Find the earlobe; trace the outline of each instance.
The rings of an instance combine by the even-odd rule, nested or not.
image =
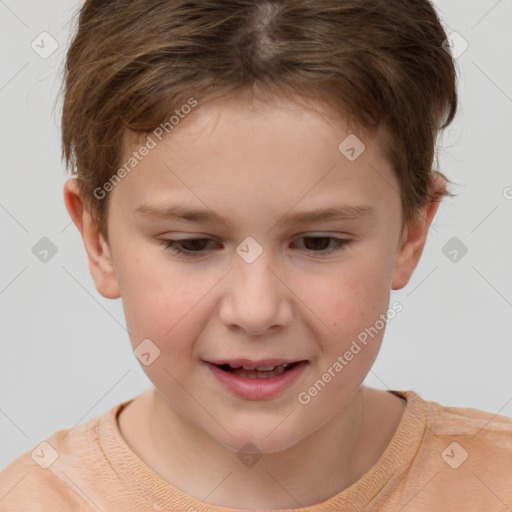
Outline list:
[[[426,239],[428,228],[422,216],[411,221],[405,230],[404,237],[397,255],[392,283],[392,289],[397,290],[406,286],[409,281],[412,274],[418,263],[422,253]]]
[[[64,198],[66,207],[70,216],[80,232],[88,258],[90,273],[100,294],[107,298],[115,299],[120,297],[120,291],[112,260],[111,249],[98,230],[96,223],[90,213],[87,209],[81,195],[78,183],[75,178],[68,179],[64,186]]]
[[[424,208],[420,210],[415,218],[410,221],[404,230],[403,236],[398,250],[392,282],[392,290],[398,290],[406,286],[410,279],[414,270],[418,263],[424,249],[429,229],[432,221],[439,207],[439,196],[440,192],[446,190],[446,182],[442,176],[437,176],[434,181],[434,193],[431,199]]]

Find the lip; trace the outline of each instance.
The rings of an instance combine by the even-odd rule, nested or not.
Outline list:
[[[249,400],[269,400],[276,397],[292,386],[303,372],[309,361],[304,360],[297,363],[294,367],[282,374],[274,377],[251,379],[237,376],[223,370],[215,365],[218,363],[206,362],[206,364],[218,382],[234,394],[242,398]],[[244,361],[249,365],[255,364],[259,367],[270,366],[296,361],[290,361],[271,359],[258,361],[238,360],[232,360],[229,362],[220,362],[220,364],[230,364],[235,366]]]

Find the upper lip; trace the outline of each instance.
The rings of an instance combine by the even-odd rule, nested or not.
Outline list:
[[[268,368],[277,366],[285,364],[297,363],[304,360],[290,359],[264,359],[260,360],[238,359],[222,359],[214,361],[207,361],[213,364],[218,366],[225,365],[229,365],[234,368],[241,367],[247,370],[253,370],[257,368]]]

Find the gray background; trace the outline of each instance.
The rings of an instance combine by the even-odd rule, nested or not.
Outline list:
[[[54,106],[60,82],[60,72],[70,37],[70,17],[81,2],[12,0],[0,1],[0,56],[1,156],[0,221],[2,240],[0,284],[0,470],[15,458],[37,445],[57,430],[80,424],[151,387],[133,354],[126,332],[121,302],[104,299],[94,288],[81,238],[65,209],[61,188],[67,177],[60,159],[59,106]],[[403,303],[404,310],[388,325],[381,353],[365,383],[382,389],[415,390],[425,399],[512,416],[512,224],[512,37],[511,32],[512,4],[511,0],[439,0],[435,2],[448,34],[456,31],[470,46],[458,57],[460,109],[455,122],[440,141],[440,169],[457,184],[451,188],[459,196],[442,203],[420,263],[407,287],[390,297]],[[30,47],[33,41],[40,45],[45,30],[58,42],[58,49],[45,59]],[[45,236],[56,246],[57,254],[42,263],[31,250]],[[455,236],[469,251],[454,262],[445,246]],[[47,38],[44,49],[51,49]]]

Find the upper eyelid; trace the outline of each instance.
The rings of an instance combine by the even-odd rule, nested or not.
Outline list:
[[[293,240],[301,239],[306,238],[327,238],[343,243],[352,241],[352,238],[345,235],[342,236],[330,233],[307,233],[305,234],[301,234],[294,237]],[[199,241],[213,242],[217,244],[221,244],[214,238],[203,236],[193,236],[195,237],[183,238],[162,238],[161,241],[166,242],[177,244],[181,242],[196,241],[201,240]],[[185,252],[204,252],[202,251],[192,251],[184,249]]]

